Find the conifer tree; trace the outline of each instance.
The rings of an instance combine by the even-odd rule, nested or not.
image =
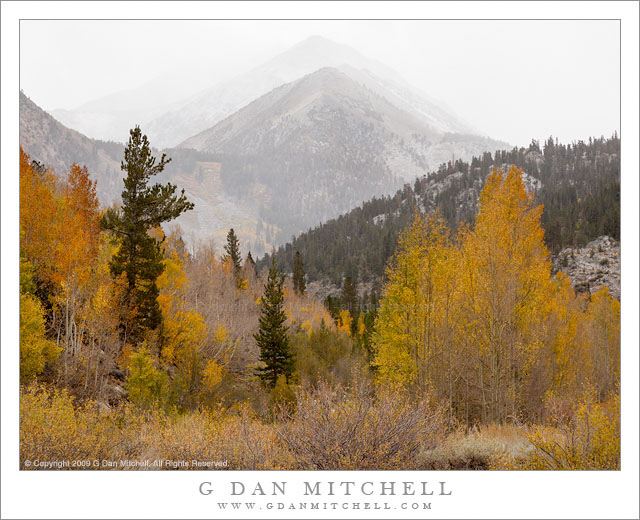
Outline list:
[[[230,260],[233,267],[234,276],[236,277],[236,281],[239,282],[241,266],[241,257],[239,243],[238,239],[233,228],[231,228],[227,235],[227,243],[224,248],[226,254],[223,258],[223,262]]]
[[[342,291],[341,295],[342,305],[343,308],[349,311],[352,317],[354,316],[357,310],[357,293],[356,286],[351,277],[352,276],[346,276],[343,283]]]
[[[163,271],[162,257],[158,241],[150,235],[149,231],[193,208],[194,204],[188,201],[182,189],[180,195],[176,195],[177,186],[170,183],[149,185],[150,178],[161,173],[170,160],[163,153],[158,163],[152,153],[147,136],[143,134],[137,125],[130,133],[129,141],[124,153],[121,169],[127,173],[124,183],[125,188],[122,194],[122,208],[110,208],[101,219],[102,227],[115,233],[121,239],[121,246],[110,263],[111,272],[115,277],[125,272],[128,285],[127,297],[131,311],[128,334],[137,337],[143,329],[155,329],[161,321],[161,313],[157,301],[158,291],[156,280]]]
[[[255,274],[256,270],[256,264],[252,256],[250,251],[249,251],[245,260],[244,267],[245,270],[250,270],[254,272]]]
[[[284,375],[288,382],[294,368],[294,359],[289,347],[288,328],[285,324],[287,318],[283,308],[284,300],[283,288],[284,276],[279,272],[273,259],[261,302],[261,314],[259,320],[259,330],[254,336],[260,351],[260,360],[264,363],[263,367],[256,369],[257,374],[266,388],[273,389],[279,377]]]
[[[304,267],[303,261],[299,251],[296,251],[293,266],[293,283],[294,289],[299,295],[303,295],[306,289],[306,285]]]

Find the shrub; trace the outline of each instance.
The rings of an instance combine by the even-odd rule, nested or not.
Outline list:
[[[44,310],[36,297],[30,294],[20,294],[20,378],[23,383],[33,381],[37,375],[42,373],[47,363],[52,363],[57,359],[62,349],[56,346],[55,342],[48,339],[45,334],[45,323]]]
[[[552,423],[551,427],[535,427],[528,438],[534,449],[526,456],[504,460],[500,465],[500,469],[567,470],[616,470],[620,468],[620,393],[613,394],[608,401],[603,403],[597,401],[595,391],[589,390],[584,395],[582,400],[574,409],[569,411],[556,407],[554,402],[550,403]]]
[[[101,411],[97,403],[91,401],[75,406],[73,397],[65,390],[50,391],[36,384],[21,392],[20,407],[20,455],[21,465],[27,460],[51,461],[98,460],[129,455],[129,444],[125,442],[124,433],[119,427],[115,418]],[[134,436],[137,429],[129,416],[127,420],[127,436]],[[79,469],[66,467],[62,469]],[[96,469],[92,467],[85,469]]]
[[[163,427],[156,430],[154,437],[150,439],[145,456],[149,458],[158,458],[166,460],[205,461],[222,463],[216,468],[236,470],[262,470],[289,469],[291,461],[280,445],[279,440],[270,426],[261,422],[248,405],[244,404],[227,411],[222,409],[192,412],[188,414],[175,416],[169,419]]]
[[[134,403],[142,407],[149,408],[156,406],[162,402],[166,394],[167,380],[166,374],[155,366],[154,361],[147,348],[142,348],[141,350],[132,354],[128,361],[129,375],[126,386],[129,393],[129,399]]]
[[[442,408],[431,407],[428,397],[416,400],[400,392],[375,394],[370,383],[357,381],[351,389],[340,386],[331,387],[322,381],[316,389],[303,388],[297,394],[297,410],[294,416],[286,409],[281,409],[280,422],[274,425],[277,433],[293,455],[300,469],[340,470],[367,469],[415,469],[417,452],[425,447],[434,447],[442,437],[445,429],[445,415]]]

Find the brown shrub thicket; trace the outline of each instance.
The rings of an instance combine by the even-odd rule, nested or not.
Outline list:
[[[430,404],[428,396],[418,399],[399,392],[383,392],[376,394],[369,383],[362,381],[347,389],[341,386],[332,387],[322,382],[314,389],[299,390],[295,415],[284,409],[274,427],[301,469],[318,469],[325,470],[348,469],[408,469],[415,468],[417,454],[421,448],[434,447],[443,437],[445,432],[446,416],[441,407],[435,407]]]
[[[548,414],[555,419],[551,426],[484,425],[467,431],[460,429],[449,432],[446,411],[431,404],[428,397],[418,398],[407,394],[374,392],[368,383],[362,381],[350,388],[319,383],[318,387],[298,389],[295,409],[282,407],[274,422],[264,421],[248,404],[176,414],[158,410],[142,409],[128,403],[110,409],[103,403],[88,401],[80,403],[65,390],[51,390],[34,384],[21,393],[20,452],[21,467],[25,468],[25,461],[99,461],[99,469],[118,467],[102,464],[103,460],[211,461],[221,463],[216,469],[251,470],[296,469],[436,469],[535,469],[615,470],[620,468],[620,432],[619,397],[616,393],[605,403],[598,402],[594,392],[587,392],[581,402],[572,407],[550,399]],[[92,464],[59,469],[97,469]]]
[[[271,425],[263,423],[249,406],[245,404],[238,406],[231,410],[199,411],[176,417],[169,420],[164,428],[156,430],[145,453],[145,457],[169,460],[191,460],[222,462],[220,469],[245,470],[261,470],[290,469],[291,457],[284,451]]]

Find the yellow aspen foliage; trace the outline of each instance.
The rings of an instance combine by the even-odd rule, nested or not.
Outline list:
[[[146,346],[143,346],[136,352],[131,355],[128,362],[129,374],[126,386],[127,387],[129,400],[141,407],[148,408],[153,407],[160,403],[164,397],[166,390],[166,374],[155,366],[154,360]]]
[[[44,309],[35,296],[28,294],[20,294],[20,379],[23,384],[31,381],[44,370],[46,364],[55,361],[58,357],[62,349],[57,347],[55,342],[46,338],[45,332]]]
[[[431,361],[442,352],[444,345],[439,343],[438,331],[445,323],[448,291],[444,288],[447,279],[456,277],[449,269],[448,259],[452,250],[446,225],[439,214],[424,217],[416,213],[413,224],[401,236],[393,264],[387,271],[389,281],[384,290],[373,336],[373,345],[375,353],[374,364],[377,368],[378,384],[406,387],[416,384],[425,389],[430,381]]]
[[[606,287],[602,287],[592,295],[586,310],[584,323],[580,328],[580,339],[589,356],[591,369],[589,376],[590,382],[597,390],[599,397],[603,398],[617,387],[620,379],[620,302],[611,297]]]
[[[55,197],[55,178],[49,171],[42,173],[34,170],[31,164],[30,157],[20,148],[20,215],[21,249],[26,257],[33,265],[40,279],[52,282],[59,282],[60,278],[55,268],[57,262],[56,255],[59,251],[59,247],[54,246],[58,237],[55,225],[59,211],[59,207]]]
[[[366,330],[366,325],[364,319],[364,313],[360,313],[358,317],[357,328],[357,332],[360,337],[364,337]]]
[[[620,470],[620,399],[619,392],[614,392],[606,402],[598,402],[597,391],[590,389],[585,392],[576,409],[567,417],[557,417],[552,427],[537,427],[527,436],[534,449],[528,456],[512,461],[511,468],[541,470]]]
[[[579,382],[583,381],[587,373],[587,366],[585,365],[588,361],[578,340],[578,331],[584,319],[582,299],[577,298],[572,288],[570,279],[560,271],[556,276],[555,280],[553,297],[550,301],[551,307],[548,319],[546,324],[548,337],[549,351],[546,359],[541,358],[541,362],[545,362],[549,380],[545,381],[547,388],[547,398],[551,395],[567,394],[577,387]]]
[[[619,305],[603,288],[587,302],[583,296],[576,296],[568,279],[560,274],[554,279],[540,221],[542,207],[535,204],[533,195],[525,191],[521,170],[511,167],[506,174],[498,170],[489,176],[480,198],[479,211],[473,224],[461,226],[454,243],[441,217],[416,215],[414,222],[401,236],[383,293],[372,339],[377,382],[381,385],[434,390],[439,399],[448,401],[450,411],[467,421],[498,422],[526,419],[544,419],[544,399],[577,399],[584,382],[594,385],[601,400],[614,389],[619,380]]]
[[[220,324],[216,329],[213,337],[213,341],[220,344],[227,342],[229,339],[230,330],[223,324]]]
[[[127,343],[123,348],[118,358],[118,362],[120,366],[127,370],[129,369],[129,365],[131,361],[131,357],[135,352],[131,344]]]
[[[175,251],[164,262],[165,268],[157,281],[159,292],[158,301],[162,314],[163,319],[160,333],[162,349],[161,354],[164,361],[171,364],[176,363],[179,350],[188,348],[200,349],[206,344],[207,330],[202,316],[193,310],[187,308],[185,301],[185,291],[188,284],[188,280],[184,271],[182,262]]]
[[[205,392],[212,392],[218,384],[222,381],[224,372],[223,367],[218,364],[215,360],[208,360],[204,369],[203,374],[203,384]]]
[[[351,326],[353,319],[349,311],[345,309],[340,311],[337,321],[337,330],[347,335],[351,335]]]
[[[549,255],[543,241],[544,232],[540,224],[542,207],[534,204],[533,195],[525,192],[520,170],[512,167],[505,176],[499,169],[490,175],[480,197],[480,205],[473,229],[463,232],[459,239],[463,256],[463,266],[461,280],[464,294],[461,312],[466,316],[464,327],[468,353],[474,367],[469,382],[477,389],[472,399],[482,407],[483,420],[502,421],[509,416],[517,416],[522,402],[522,391],[528,379],[530,366],[535,362],[542,346],[539,327],[549,315],[552,290]]]
[[[301,328],[307,332],[307,336],[310,340],[313,334],[313,326],[310,320],[308,320],[303,323],[302,322]]]

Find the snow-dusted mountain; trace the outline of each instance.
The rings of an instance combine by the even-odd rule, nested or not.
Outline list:
[[[391,193],[400,186],[432,171],[452,157],[465,158],[505,145],[482,137],[442,132],[441,126],[431,125],[426,114],[397,108],[402,99],[397,95],[391,103],[385,85],[371,74],[350,69],[323,68],[302,78],[274,89],[211,128],[184,141],[180,146],[220,156],[222,185],[227,192],[240,200],[259,206],[261,219],[279,227],[278,243],[311,226],[336,216],[373,196]]]
[[[271,90],[322,68],[329,67],[349,69],[352,76],[360,75],[361,81],[374,90],[381,89],[387,93],[389,101],[404,109],[411,107],[419,111],[436,128],[442,131],[461,133],[471,133],[470,127],[435,101],[431,100],[408,85],[390,68],[364,56],[352,48],[315,35],[307,39],[262,65],[233,79],[215,86],[195,96],[183,104],[151,121],[146,127],[151,141],[160,147],[173,146],[194,135],[213,126],[220,121]]]

